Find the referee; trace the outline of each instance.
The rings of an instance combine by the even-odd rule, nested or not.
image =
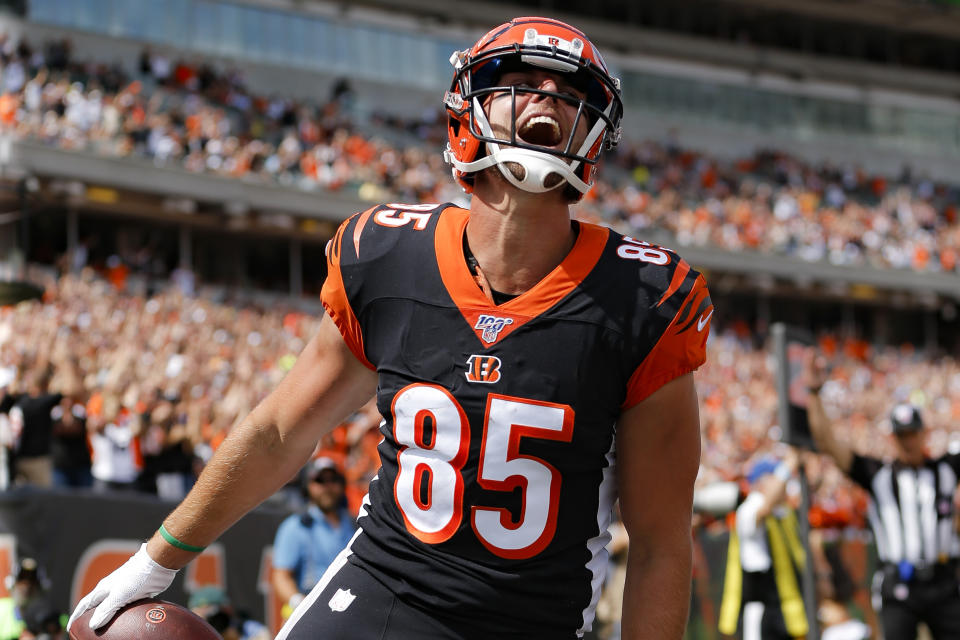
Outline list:
[[[890,416],[896,453],[894,461],[884,461],[852,451],[848,444],[835,438],[834,429],[824,411],[818,395],[824,379],[822,369],[810,357],[807,367],[809,393],[808,414],[811,431],[818,449],[831,456],[842,471],[870,493],[868,519],[874,535],[880,565],[874,579],[874,604],[880,603],[880,617],[885,637],[891,640],[916,639],[918,623],[925,622],[935,640],[960,639],[960,582],[957,575],[960,546],[954,522],[954,499],[960,474],[960,456],[953,453],[930,459],[925,453],[925,434],[920,413],[916,407],[906,404],[895,405]]]

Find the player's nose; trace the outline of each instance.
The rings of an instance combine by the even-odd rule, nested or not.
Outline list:
[[[545,74],[536,85],[536,88],[543,91],[559,92],[559,86],[557,80],[551,76]],[[553,99],[551,96],[540,94],[536,94],[535,98],[540,100]]]

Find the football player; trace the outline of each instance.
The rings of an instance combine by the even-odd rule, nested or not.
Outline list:
[[[449,118],[448,159],[455,178],[472,197],[469,211],[447,204],[385,204],[345,220],[326,249],[329,271],[322,295],[327,317],[286,378],[221,445],[194,488],[138,553],[82,599],[73,616],[97,606],[90,625],[101,626],[126,602],[164,590],[181,567],[241,516],[286,483],[306,461],[318,439],[376,391],[382,422],[381,467],[360,510],[358,533],[292,615],[278,637],[285,640],[389,638],[576,638],[590,629],[604,576],[611,507],[618,497],[630,544],[624,599],[624,638],[680,638],[687,618],[691,572],[691,502],[699,458],[699,417],[692,372],[702,363],[713,309],[703,277],[673,252],[572,218],[569,207],[590,189],[598,158],[620,140],[621,88],[588,37],[572,26],[548,18],[526,17],[496,27],[468,50],[453,54],[454,79],[444,99]]]

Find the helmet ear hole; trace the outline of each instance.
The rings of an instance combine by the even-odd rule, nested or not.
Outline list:
[[[460,120],[449,116],[449,126],[451,130],[453,136],[459,137],[460,133]]]

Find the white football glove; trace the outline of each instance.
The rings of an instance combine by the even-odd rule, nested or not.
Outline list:
[[[68,631],[76,619],[89,609],[97,607],[88,625],[95,630],[107,623],[120,608],[133,601],[155,596],[169,587],[178,571],[158,565],[146,552],[147,543],[143,543],[138,551],[126,562],[112,573],[100,580],[93,590],[78,603],[67,624]]]

